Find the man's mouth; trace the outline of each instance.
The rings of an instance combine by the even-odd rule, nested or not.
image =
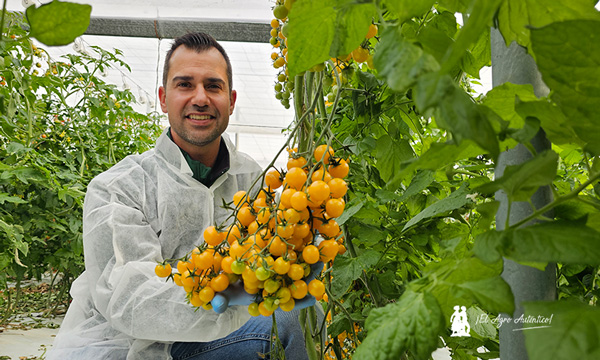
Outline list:
[[[209,115],[199,115],[191,114],[186,117],[192,120],[209,120],[213,118],[213,116]]]

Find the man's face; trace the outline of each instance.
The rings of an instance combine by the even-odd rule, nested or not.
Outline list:
[[[233,111],[236,98],[236,92],[229,89],[225,60],[219,51],[214,48],[199,53],[180,45],[172,54],[166,88],[160,87],[159,95],[162,111],[167,113],[175,143],[190,154],[208,145],[219,143],[221,135],[228,126],[229,118]]]

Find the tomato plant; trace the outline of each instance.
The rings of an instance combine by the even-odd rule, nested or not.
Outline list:
[[[468,341],[450,336],[450,317],[456,304],[467,306],[470,318],[512,313],[516,304],[510,286],[502,279],[503,257],[538,269],[556,263],[558,299],[578,299],[579,305],[563,302],[529,304],[525,313],[555,314],[560,320],[549,329],[524,332],[529,355],[531,359],[584,357],[591,356],[584,347],[568,346],[568,350],[541,352],[551,338],[560,343],[558,333],[582,339],[595,332],[569,327],[579,315],[597,317],[598,278],[600,225],[598,116],[594,105],[600,100],[591,88],[584,90],[577,84],[599,78],[598,68],[589,65],[600,58],[599,47],[585,47],[586,39],[600,28],[598,13],[593,4],[580,1],[547,4],[544,12],[529,3],[526,11],[517,11],[512,1],[354,1],[294,1],[286,18],[273,21],[271,27],[281,29],[274,38],[276,56],[286,58],[274,85],[275,95],[286,107],[293,101],[300,129],[296,134],[300,148],[306,149],[324,139],[347,163],[351,172],[344,178],[327,181],[328,190],[316,183],[322,172],[312,178],[315,189],[307,192],[309,206],[320,206],[321,197],[344,198],[344,212],[334,222],[322,221],[320,233],[336,232],[339,225],[348,251],[338,256],[325,276],[329,342],[310,358],[425,359],[443,342],[456,360],[481,357],[480,349],[486,348],[486,358],[499,357],[498,330],[493,326],[473,326]],[[481,68],[490,65],[490,27],[498,29],[506,44],[516,41],[529,51],[551,92],[546,97],[535,96],[532,86],[505,83],[480,96],[472,90]],[[500,206],[493,194],[506,193],[509,213],[512,203],[529,202],[536,189],[550,186],[555,198],[516,223],[496,227],[495,216]],[[521,165],[509,166],[502,176],[494,176],[501,152],[518,146],[525,146],[532,157]],[[537,152],[530,141],[542,129],[553,147]],[[338,176],[334,164],[328,166],[330,176]],[[325,153],[321,147],[314,158],[321,159]],[[456,14],[463,14],[464,24],[458,24]],[[537,225],[522,227],[533,220]]]
[[[0,113],[0,218],[0,286],[6,287],[8,279],[17,283],[26,278],[39,278],[50,270],[63,296],[67,296],[70,283],[83,269],[82,239],[82,204],[87,184],[92,178],[129,154],[141,152],[149,148],[159,133],[158,116],[137,113],[131,106],[135,100],[131,92],[119,90],[115,85],[107,84],[101,77],[102,70],[110,66],[127,69],[127,65],[119,57],[120,51],[112,53],[93,46],[90,54],[70,54],[61,59],[51,59],[43,49],[33,45],[21,14],[5,13],[0,46]],[[11,309],[6,308],[5,319]]]

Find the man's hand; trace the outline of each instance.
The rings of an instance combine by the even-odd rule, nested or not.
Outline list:
[[[248,305],[255,301],[255,295],[247,293],[244,288],[241,282],[236,282],[236,283],[229,285],[227,289],[221,292],[216,293],[214,297],[211,302],[214,311],[220,314],[224,312],[229,306],[240,305]]]
[[[249,305],[255,301],[255,295],[246,292],[241,282],[237,282],[232,284],[224,291],[216,293],[211,302],[214,311],[220,314],[226,311],[229,306],[240,305]],[[303,298],[295,301],[294,309],[301,309],[315,305],[316,301],[313,295],[308,294]],[[310,266],[311,270],[310,274],[306,277],[305,282],[308,284],[320,274],[324,266],[323,262],[320,261]]]

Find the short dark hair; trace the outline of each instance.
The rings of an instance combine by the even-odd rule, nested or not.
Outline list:
[[[213,37],[205,33],[199,32],[197,33],[189,33],[174,39],[171,47],[166,55],[163,71],[163,86],[166,87],[170,65],[170,60],[174,51],[180,46],[182,45],[191,50],[193,50],[199,53],[215,48],[221,53],[227,65],[226,69],[228,80],[229,90],[231,93],[232,87],[232,69],[229,57],[224,49]]]

